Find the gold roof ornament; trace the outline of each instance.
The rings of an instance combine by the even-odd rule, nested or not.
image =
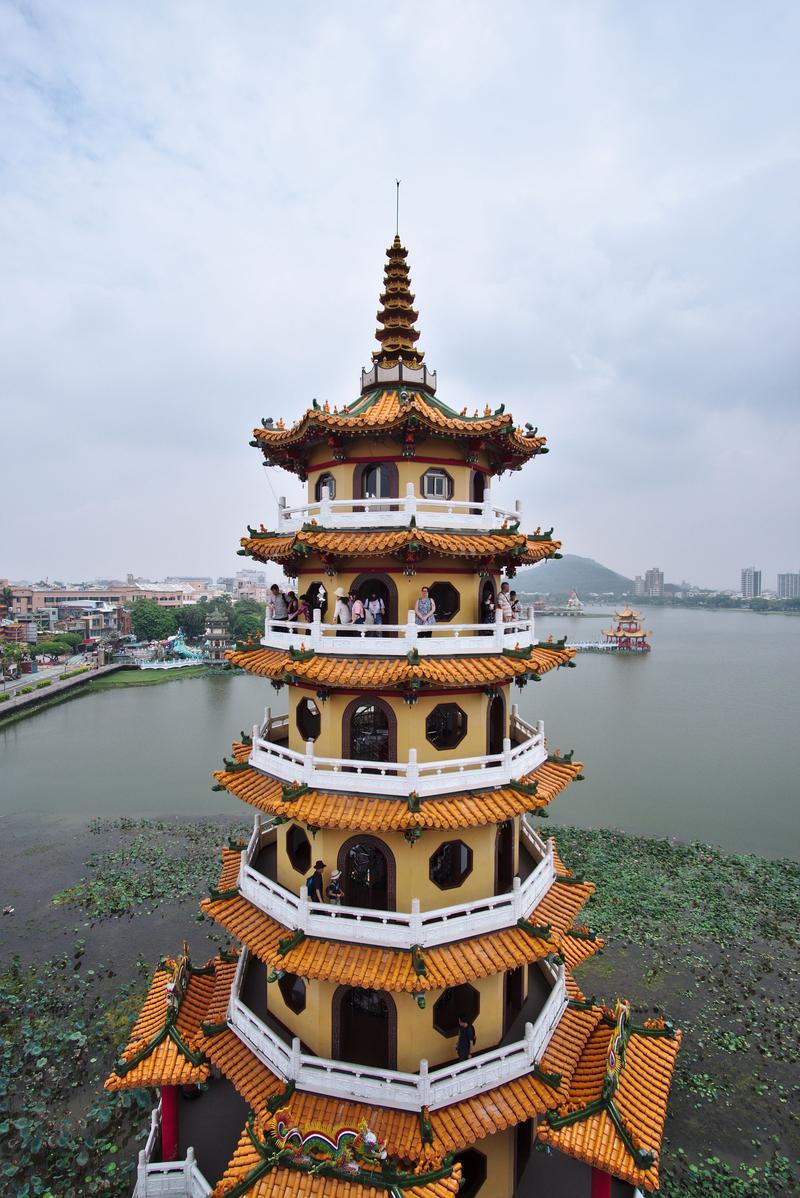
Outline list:
[[[373,362],[380,367],[389,367],[401,362],[415,369],[421,368],[424,353],[416,349],[415,344],[421,335],[414,326],[419,314],[413,307],[414,296],[410,291],[409,269],[406,261],[408,253],[397,234],[386,252],[388,262],[384,269],[384,288],[380,298],[381,308],[377,314],[377,320],[383,327],[376,330],[376,338],[382,347],[372,353]]]

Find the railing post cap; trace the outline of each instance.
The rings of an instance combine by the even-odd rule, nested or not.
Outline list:
[[[409,749],[409,753],[408,760],[411,761],[417,761],[417,752],[416,748],[412,747]]]
[[[140,1149],[138,1156],[138,1163],[140,1167],[146,1167],[146,1154],[144,1149]]]
[[[530,1040],[533,1039],[534,1033],[534,1028],[532,1023],[528,1021],[525,1025],[524,1035],[526,1040]]]
[[[516,891],[520,889],[521,885],[521,880],[519,875],[515,875],[512,880],[512,888]]]
[[[187,1162],[193,1162],[195,1158],[195,1149],[190,1145],[187,1149],[186,1156]]]
[[[428,1070],[429,1068],[427,1059],[424,1058],[419,1061],[419,1073],[420,1077],[426,1077],[428,1074]]]
[[[412,914],[420,914],[420,900],[417,898],[412,898],[411,903],[411,910]]]
[[[300,1038],[295,1035],[292,1039],[292,1051],[299,1054],[300,1050],[301,1044]]]

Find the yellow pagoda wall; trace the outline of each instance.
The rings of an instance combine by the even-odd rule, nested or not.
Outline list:
[[[412,482],[417,495],[421,497],[421,476],[428,468],[446,469],[453,479],[453,500],[470,501],[470,482],[475,465],[488,467],[488,454],[478,451],[476,464],[467,464],[454,445],[440,438],[417,436],[415,457],[402,458],[402,449],[397,440],[374,440],[360,437],[351,451],[362,462],[334,462],[334,452],[329,445],[316,445],[308,455],[308,502],[315,503],[315,487],[321,473],[330,473],[336,481],[336,500],[362,498],[353,491],[358,467],[366,459],[390,458],[398,468],[398,496],[405,496],[407,484]],[[436,461],[422,461],[425,457]],[[487,481],[491,484],[491,477],[487,475]]]
[[[328,606],[326,622],[333,623],[336,589],[341,586],[347,593],[356,580],[368,576],[388,575],[396,590],[397,596],[396,623],[406,624],[408,610],[413,610],[422,586],[430,586],[436,582],[450,582],[460,594],[460,608],[450,623],[478,623],[480,619],[480,596],[485,581],[489,578],[494,582],[495,591],[499,590],[501,580],[498,573],[479,578],[478,571],[467,573],[455,573],[465,568],[465,559],[428,557],[421,561],[414,575],[406,576],[396,559],[352,559],[346,563],[340,562],[337,574],[329,576],[321,563],[315,564],[313,556],[307,559],[297,580],[298,594],[303,594],[312,582],[322,582],[328,594]]]
[[[422,1010],[410,993],[394,993],[390,995],[396,1009],[396,1036],[397,1070],[416,1072],[422,1059],[426,1059],[431,1068],[455,1060],[457,1033],[446,1037],[434,1028],[434,1006],[445,990],[437,989],[425,993],[426,1006]],[[277,983],[267,983],[267,1010],[319,1056],[333,1058],[335,1054],[333,1039],[333,1018],[334,996],[338,986],[334,983],[306,979],[306,1008],[300,1013],[293,1012],[286,1004]],[[470,983],[480,995],[480,1011],[474,1022],[478,1050],[483,1051],[499,1042],[503,1034],[504,985],[505,974],[501,973],[485,978],[475,979]]]
[[[495,893],[495,848],[497,828],[492,824],[484,827],[463,828],[444,832],[426,830],[414,844],[410,844],[401,833],[390,832],[371,836],[389,849],[395,861],[395,910],[410,911],[412,898],[418,898],[423,911],[456,905],[491,896]],[[452,840],[462,840],[473,852],[473,869],[458,887],[442,889],[429,879],[429,864],[431,856],[442,843]],[[313,838],[310,834],[312,865],[318,859],[325,861],[324,879],[327,886],[331,870],[337,867],[339,850],[350,839],[366,839],[348,830],[320,829]],[[277,855],[277,882],[296,895],[311,871],[299,872],[291,865],[285,846],[287,832],[293,825],[288,822],[278,828]],[[515,869],[518,864],[519,818],[515,822]]]
[[[395,695],[381,694],[377,696],[390,707],[396,720],[397,761],[406,761],[411,748],[416,748],[418,761],[444,761],[487,754],[487,724],[489,699],[483,692],[443,693],[433,696],[421,694],[416,703],[408,706],[399,693]],[[314,690],[291,687],[289,694],[289,747],[296,752],[305,752],[305,742],[297,726],[297,704],[307,697],[313,699],[321,713],[321,733],[315,742],[315,754],[324,757],[351,757],[342,720],[346,709],[359,696],[355,694],[334,692],[323,702],[316,699]],[[425,721],[437,705],[456,703],[467,716],[466,736],[453,748],[439,750],[426,739]],[[509,686],[503,688],[506,701],[507,720],[510,713]],[[366,702],[370,695],[365,691],[362,697]]]

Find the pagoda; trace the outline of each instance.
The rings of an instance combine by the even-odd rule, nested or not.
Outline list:
[[[513,1194],[605,1198],[655,1190],[667,1098],[680,1036],[663,1018],[636,1022],[628,1002],[607,1006],[583,995],[574,971],[603,944],[580,917],[595,886],[571,872],[532,824],[557,794],[582,778],[582,764],[548,744],[542,721],[522,718],[511,691],[575,663],[564,642],[538,641],[531,617],[482,621],[517,568],[559,556],[552,530],[523,533],[519,504],[505,509],[492,495],[492,480],[548,452],[544,438],[530,425],[520,428],[502,404],[456,413],[437,397],[437,376],[422,362],[405,250],[397,236],[387,253],[376,350],[355,401],[338,408],[316,403],[290,428],[282,418],[264,420],[251,441],[270,468],[278,466],[308,482],[307,499],[299,508],[280,502],[277,529],[249,528],[239,551],[261,563],[279,563],[309,604],[306,623],[267,619],[263,638],[228,651],[228,659],[287,697],[280,715],[268,703],[214,776],[215,786],[245,803],[254,818],[249,840],[224,847],[219,878],[200,908],[231,943],[205,964],[194,964],[187,947],[159,962],[140,1016],[106,1086],[156,1090],[151,1129],[139,1158],[136,1195],[179,1194],[220,1198],[398,1198],[510,1198]],[[367,600],[380,623],[332,623],[336,595]],[[436,622],[420,622],[433,599]]]
[[[620,652],[633,653],[650,652],[651,646],[647,639],[652,633],[642,629],[642,615],[632,610],[629,605],[622,610],[614,613],[612,627],[603,630],[602,634],[605,638],[605,644],[612,646]]]

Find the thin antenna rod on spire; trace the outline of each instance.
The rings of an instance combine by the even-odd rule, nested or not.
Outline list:
[[[396,235],[399,235],[399,192],[401,180],[396,178]]]

